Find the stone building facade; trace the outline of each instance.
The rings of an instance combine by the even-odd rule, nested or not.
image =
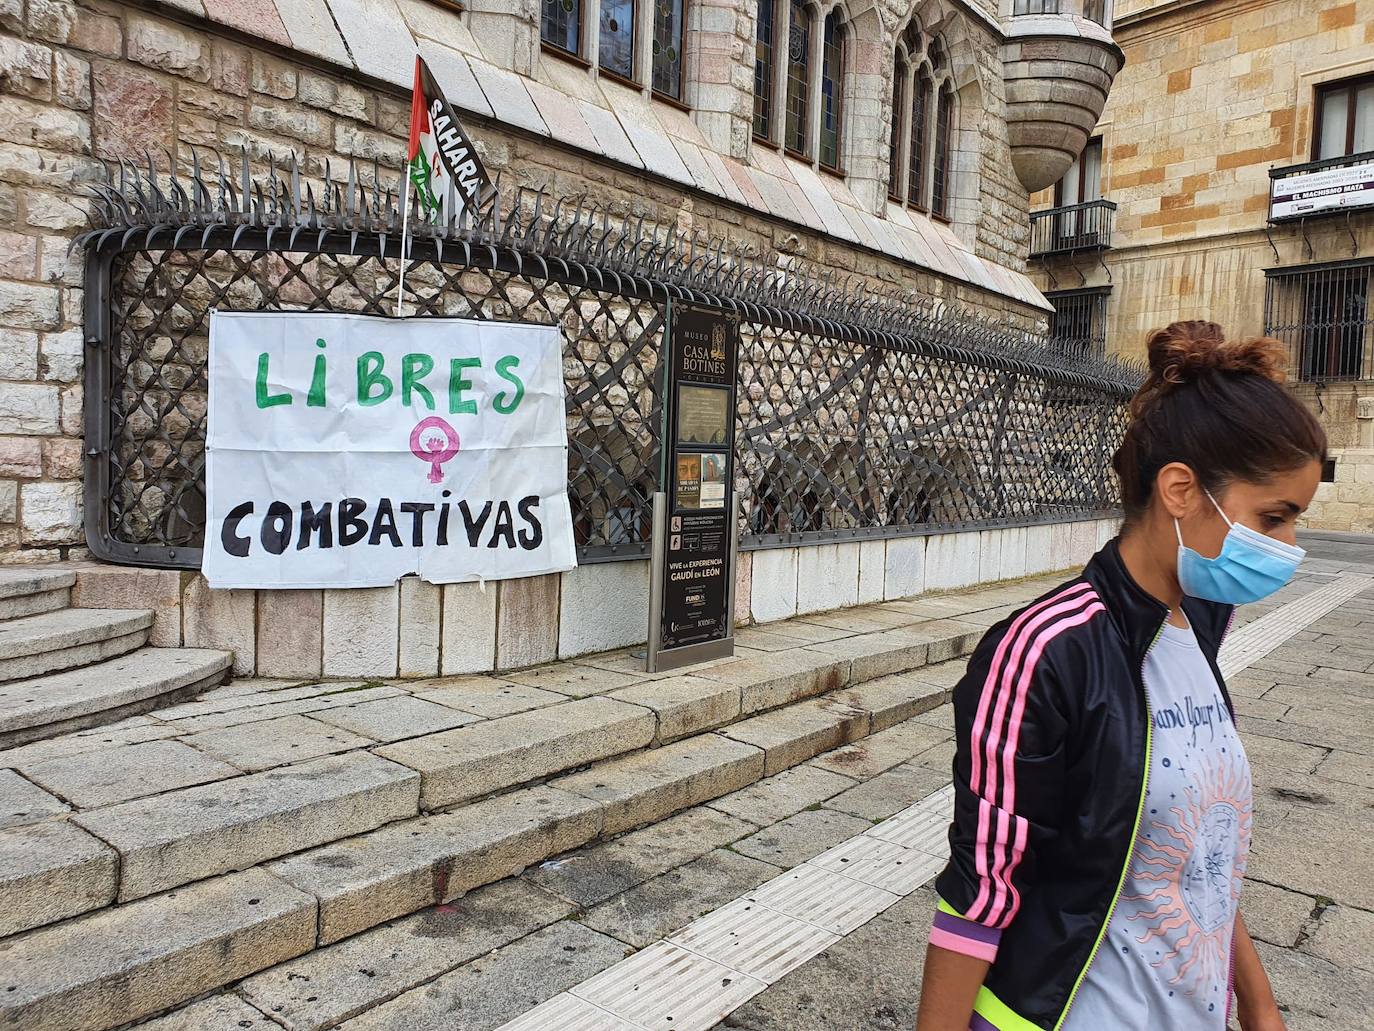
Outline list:
[[[1026,272],[1029,194],[1061,175],[1085,140],[1122,60],[1099,4],[1066,0],[1062,15],[1029,14],[1025,0],[565,0],[184,0],[127,4],[111,0],[0,0],[0,565],[86,559],[83,419],[105,399],[84,395],[83,361],[95,345],[83,338],[84,261],[68,244],[87,225],[90,186],[123,160],[189,163],[245,152],[257,170],[292,153],[310,182],[343,176],[351,157],[389,184],[398,181],[405,153],[414,54],[423,54],[507,195],[523,186],[563,198],[585,196],[614,216],[729,240],[730,248],[785,269],[801,265],[1023,329],[1043,328],[1052,308]],[[232,648],[240,676],[449,674],[525,664],[643,641],[648,563],[624,560],[490,588],[413,582],[379,590],[286,592],[210,591],[197,573],[84,565],[73,600],[82,607],[143,606],[158,613],[154,644]],[[1090,552],[1100,525],[1089,520],[1052,547],[1048,526],[776,549],[743,556],[738,579],[741,619],[761,619],[1034,572],[1050,560]]]
[[[1105,28],[1077,16],[1017,18],[1009,0],[898,0],[765,4],[777,57],[764,77],[780,102],[771,125],[761,124],[754,93],[760,60],[758,3],[706,0],[664,4],[670,21],[654,24],[647,3],[609,0],[547,4],[534,0],[281,0],[182,0],[133,6],[99,0],[7,0],[0,4],[0,531],[0,560],[32,562],[82,556],[82,262],[67,244],[86,222],[87,183],[103,175],[100,164],[152,154],[189,162],[193,149],[301,156],[308,174],[323,176],[325,159],[359,156],[395,174],[403,160],[413,53],[423,53],[480,145],[492,173],[564,196],[588,194],[613,210],[722,236],[758,253],[773,253],[1031,326],[1042,324],[1049,306],[1024,273],[1028,191],[1069,159],[1081,127],[1057,128],[1041,111],[1064,47],[1085,74],[1086,107],[1099,110],[1120,57]],[[911,99],[918,65],[936,77],[914,149],[910,104],[893,116],[894,71]],[[916,150],[925,181],[908,193]]]
[[[1057,308],[1055,332],[1070,346],[1140,356],[1148,330],[1185,316],[1215,319],[1236,335],[1268,333],[1289,343],[1293,387],[1321,418],[1337,451],[1308,522],[1333,529],[1374,529],[1374,484],[1367,481],[1374,414],[1374,1],[1249,0],[1186,3],[1124,0],[1117,4],[1113,32],[1127,59],[1083,157],[1064,179],[1033,197],[1032,275]],[[1295,214],[1270,200],[1286,180],[1321,172],[1359,204],[1331,204]]]

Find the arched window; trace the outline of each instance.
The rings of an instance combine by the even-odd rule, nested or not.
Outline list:
[[[633,0],[600,0],[599,61],[600,69],[625,79],[634,79],[634,63],[635,7]]]
[[[808,146],[809,97],[811,80],[811,57],[812,11],[800,0],[790,0],[787,65],[787,102],[784,142],[785,148],[805,157]]]
[[[650,7],[649,0],[601,0],[593,7],[584,0],[541,0],[540,39],[547,52],[574,58],[604,74],[627,81],[631,85],[680,103],[684,97],[683,73],[687,0],[657,0]],[[584,11],[588,11],[586,31],[584,36]]]
[[[771,139],[773,128],[773,88],[776,21],[776,0],[759,0],[756,27],[754,85],[753,134],[766,141]]]
[[[893,60],[893,96],[888,189],[889,199],[947,218],[951,188],[950,156],[954,124],[954,99],[947,51],[938,37],[928,37],[915,21],[901,34]]]
[[[903,109],[907,70],[905,64],[898,58],[894,66],[892,97],[892,121],[889,150],[889,169],[888,192],[890,198],[900,201],[901,149],[901,129],[903,121],[900,113]]]
[[[818,160],[821,165],[837,171],[841,167],[842,147],[842,96],[844,77],[844,61],[845,31],[839,10],[832,10],[824,20],[821,77],[821,110]]]
[[[581,24],[582,12],[580,0],[544,0],[542,7],[541,30],[541,38],[545,44],[570,54],[581,55]]]
[[[846,147],[844,128],[848,48],[852,31],[845,14],[842,0],[759,0],[755,39],[753,133],[755,141],[784,149],[789,155],[831,172],[842,173]]]
[[[684,0],[657,0],[654,9],[652,52],[651,86],[654,92],[678,100],[682,100],[682,60],[684,44]]]
[[[953,127],[953,93],[947,81],[940,87],[937,113],[933,165],[931,210],[936,216],[948,218],[950,174],[949,162]]]
[[[931,105],[932,82],[927,68],[923,63],[917,74],[913,92],[913,100],[910,112],[910,150],[909,154],[907,198],[908,203],[923,210],[926,210],[926,175],[928,160],[929,117]]]

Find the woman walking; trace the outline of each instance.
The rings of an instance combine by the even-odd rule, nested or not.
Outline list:
[[[1313,498],[1326,452],[1325,435],[1313,415],[1282,386],[1282,344],[1268,339],[1228,342],[1214,322],[1177,322],[1149,337],[1149,377],[1132,401],[1130,425],[1115,459],[1126,515],[1123,531],[1075,578],[994,627],[982,641],[954,695],[957,749],[950,862],[935,883],[940,897],[927,955],[917,1031],[1224,1031],[1233,989],[1243,1031],[1281,1031],[1284,1025],[1264,970],[1238,910],[1253,815],[1249,768],[1216,658],[1236,605],[1263,599],[1289,581],[1304,552],[1295,545],[1295,521]]]

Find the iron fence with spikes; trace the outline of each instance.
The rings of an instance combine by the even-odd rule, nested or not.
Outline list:
[[[1126,401],[1144,372],[1133,363],[1064,353],[1042,336],[1008,327],[986,313],[911,294],[873,290],[866,282],[772,255],[749,255],[729,242],[595,203],[498,181],[476,209],[461,208],[451,195],[439,220],[424,222],[413,207],[403,257],[398,179],[378,166],[348,161],[342,179],[328,160],[309,173],[297,160],[193,153],[188,163],[123,162],[107,168],[107,180],[94,185],[93,227],[75,240],[86,251],[86,530],[92,552],[109,561],[197,568],[205,525],[204,466],[209,312],[215,308],[344,311],[395,315],[399,269],[405,257],[405,312],[560,324],[565,340],[570,489],[580,556],[585,562],[644,556],[659,462],[660,355],[673,304],[687,302],[732,310],[741,316],[736,470],[744,548],[1025,523],[1115,510],[1118,499],[1107,460],[1124,427]]]

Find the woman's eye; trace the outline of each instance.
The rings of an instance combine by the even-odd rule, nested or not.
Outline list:
[[[1277,528],[1283,525],[1285,521],[1285,517],[1272,514],[1266,514],[1261,517],[1262,521],[1266,528],[1273,529]]]

